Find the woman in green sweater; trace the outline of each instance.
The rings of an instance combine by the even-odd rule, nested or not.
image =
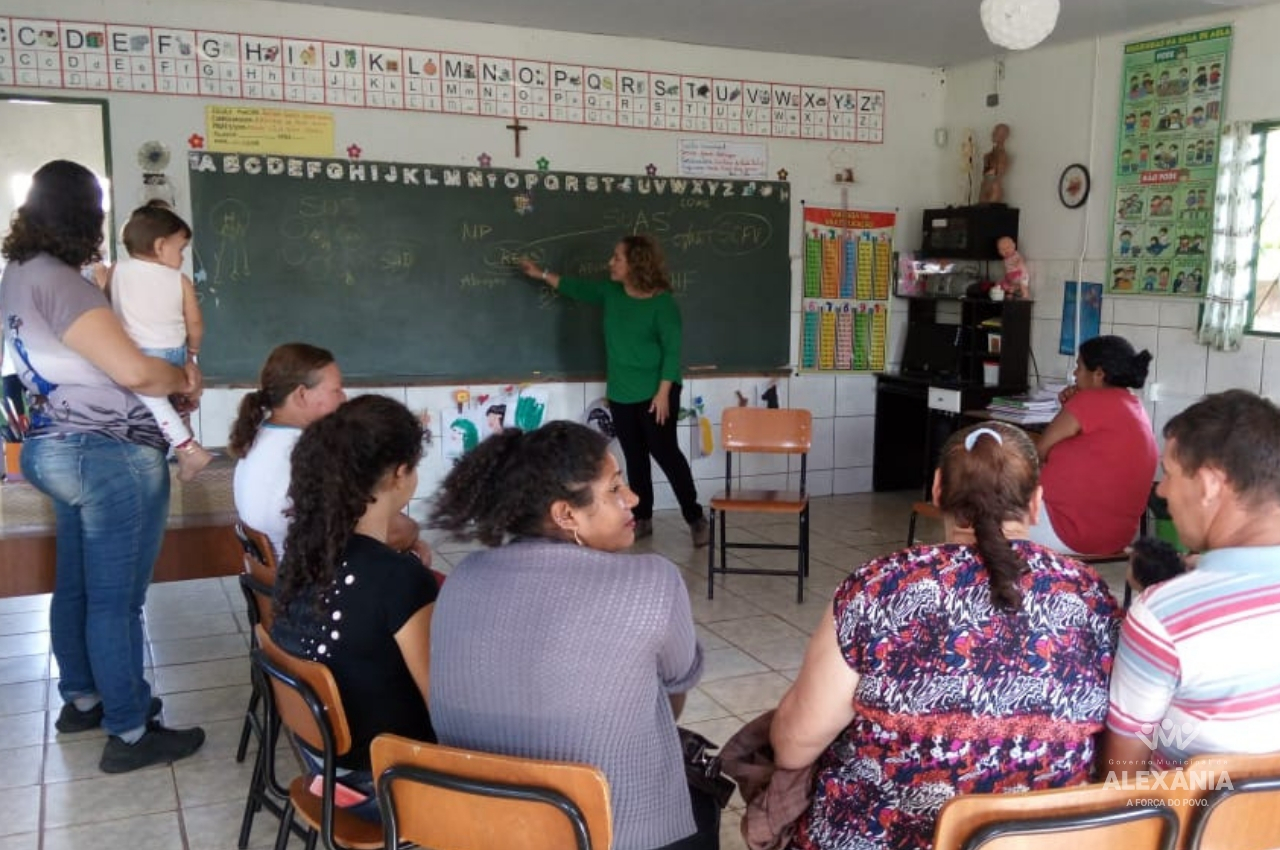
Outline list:
[[[682,321],[658,243],[646,235],[631,235],[619,241],[609,262],[610,282],[568,278],[542,268],[528,258],[520,262],[524,274],[539,279],[571,299],[602,305],[607,365],[607,395],[615,430],[624,454],[629,484],[640,500],[633,511],[638,539],[652,534],[653,490],[649,459],[651,455],[670,481],[696,546],[707,545],[710,530],[698,500],[689,464],[679,447],[676,424],[681,390]]]

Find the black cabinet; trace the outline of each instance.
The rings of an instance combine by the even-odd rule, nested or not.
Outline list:
[[[1027,387],[1032,302],[1023,300],[949,299],[909,298],[906,350],[904,368],[910,369],[913,352],[926,354],[929,364],[945,363],[940,369],[918,371],[910,374],[878,374],[874,444],[873,489],[879,491],[924,488],[930,480],[939,449],[960,422],[960,411],[984,408],[994,396],[1023,393]],[[944,359],[936,353],[942,339],[954,341],[954,356]],[[930,397],[944,396],[954,409],[942,410],[930,406]],[[986,381],[988,366],[994,369],[994,382]]]
[[[1007,236],[1017,241],[1019,210],[1002,204],[974,206],[928,209],[923,212],[922,247],[918,253],[924,257],[986,260],[1001,259],[996,247],[997,239]]]
[[[938,337],[938,327],[943,329],[942,337],[956,339],[958,358],[946,376],[949,382],[962,387],[990,387],[1005,395],[1022,393],[1027,390],[1032,300],[993,301],[983,298],[964,298],[956,300],[931,298],[910,298],[908,302],[907,350],[913,349],[912,332]],[[987,380],[986,367],[989,363],[997,364],[997,376],[994,383]],[[954,310],[945,308],[959,303],[958,325],[953,332],[950,323],[955,321]],[[940,308],[954,315],[949,318],[940,318]]]

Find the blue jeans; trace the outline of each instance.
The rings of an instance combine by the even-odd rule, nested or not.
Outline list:
[[[170,478],[162,450],[119,441],[98,433],[48,435],[26,441],[22,455],[23,473],[32,484],[53,499],[56,521],[56,580],[50,613],[51,645],[60,670],[59,689],[64,701],[97,694],[103,699],[105,727],[110,734],[122,734],[146,725],[152,690],[143,676],[143,641],[142,608],[164,534],[168,514]]]
[[[172,348],[158,348],[140,347],[141,352],[147,355],[161,359],[179,368],[184,368],[187,360],[187,349],[185,345]]]

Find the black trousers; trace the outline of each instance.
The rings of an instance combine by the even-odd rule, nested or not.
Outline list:
[[[690,797],[697,831],[693,835],[656,849],[659,850],[718,850],[720,844],[719,835],[721,816],[721,810],[713,797],[690,786]]]
[[[653,487],[649,457],[653,457],[669,480],[679,503],[685,521],[691,523],[704,517],[689,464],[679,447],[677,429],[681,384],[672,384],[669,396],[669,416],[661,426],[649,411],[650,400],[633,403],[621,403],[610,400],[609,404],[615,430],[625,458],[628,484],[640,499],[633,512],[636,519],[651,519],[653,511]]]

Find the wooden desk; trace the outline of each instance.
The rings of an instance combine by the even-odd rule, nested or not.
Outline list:
[[[236,575],[243,569],[243,555],[233,531],[235,519],[231,481],[234,462],[220,458],[204,470],[194,482],[184,483],[176,480],[176,467],[170,466],[173,474],[167,530],[154,571],[153,582]],[[51,501],[27,482],[7,481],[0,485],[0,598],[52,592],[55,578],[55,548],[54,515]]]

